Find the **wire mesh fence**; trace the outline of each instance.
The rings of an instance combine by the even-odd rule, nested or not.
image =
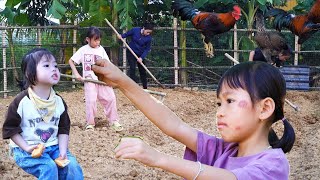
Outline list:
[[[154,30],[152,45],[152,50],[148,55],[145,62],[147,67],[158,80],[163,84],[170,87],[179,86],[183,86],[207,88],[215,88],[220,78],[225,71],[233,65],[233,62],[224,56],[224,52],[232,55],[236,52],[240,62],[244,62],[250,50],[242,50],[237,46],[242,37],[248,36],[249,32],[245,30],[237,30],[236,33],[237,38],[235,43],[234,36],[235,34],[233,30],[223,34],[215,36],[212,40],[215,50],[215,56],[211,58],[206,57],[203,46],[202,40],[200,34],[197,30],[192,28],[182,29],[178,27],[159,27]],[[62,73],[70,74],[71,70],[68,65],[68,61],[75,51],[85,44],[85,35],[88,27],[70,26],[26,27],[10,27],[0,26],[2,38],[2,51],[0,51],[1,60],[0,75],[0,95],[15,94],[21,90],[16,85],[16,79],[22,78],[20,67],[22,57],[30,50],[37,47],[45,48],[52,52],[56,58]],[[296,57],[299,65],[305,65],[310,67],[310,85],[316,89],[320,88],[319,80],[320,68],[320,37],[318,32],[302,45],[301,51],[294,50],[299,56],[292,56],[285,64],[294,66]],[[113,53],[114,49],[117,49],[116,57],[112,56],[119,67],[124,70],[128,70],[126,59],[122,53],[127,49],[122,46],[121,41],[114,41],[112,29],[108,27],[99,27],[103,34],[101,43],[109,55]],[[295,36],[288,32],[283,32],[291,47],[295,47]],[[58,86],[62,89],[70,89],[70,84],[70,79],[62,78]],[[150,86],[158,86],[150,76],[148,82]],[[185,40],[186,48],[181,46],[183,38],[181,32],[185,33]],[[185,57],[186,64],[183,64],[182,58]],[[178,45],[174,46],[175,38]],[[79,73],[82,67],[78,67]],[[176,52],[177,58],[174,57]]]

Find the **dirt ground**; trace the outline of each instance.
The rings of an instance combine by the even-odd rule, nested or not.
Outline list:
[[[122,93],[116,90],[118,110],[121,121],[125,129],[122,133],[116,133],[107,127],[107,121],[102,114],[102,109],[100,105],[98,109],[97,126],[95,132],[88,132],[83,130],[85,121],[85,114],[83,96],[83,91],[80,89],[70,92],[60,92],[69,107],[69,112],[72,122],[69,147],[71,152],[76,156],[83,169],[85,179],[118,179],[116,180],[145,179],[155,180],[164,179],[182,179],[177,176],[159,169],[146,167],[140,163],[130,160],[118,160],[114,158],[113,150],[121,137],[128,135],[138,135],[143,137],[146,142],[160,151],[178,157],[182,157],[184,150],[184,146],[164,134],[147,119],[140,111],[136,109]],[[300,112],[296,112],[286,103],[284,112],[294,127],[296,132],[296,142],[291,152],[287,154],[291,168],[290,179],[308,179],[316,180],[320,179],[320,173],[319,169],[320,165],[320,125],[319,121],[320,117],[320,91],[303,92],[289,91],[287,99],[300,107]],[[211,134],[219,136],[216,129],[214,120],[216,108],[216,100],[215,91],[207,91],[176,88],[177,89],[151,89],[167,93],[164,103],[187,123],[196,128]],[[35,179],[16,166],[12,159],[9,158],[8,153],[7,140],[0,142],[0,171],[1,179]],[[6,99],[1,99],[0,108],[1,117],[0,122],[2,132],[2,125],[7,107],[14,97],[10,97]],[[282,129],[279,123],[274,129]]]

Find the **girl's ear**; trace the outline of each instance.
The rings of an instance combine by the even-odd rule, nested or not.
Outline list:
[[[260,110],[259,119],[264,120],[268,119],[269,118],[273,115],[275,108],[275,103],[273,99],[269,97],[267,98],[266,98],[260,101],[260,108],[261,106]]]
[[[85,41],[88,43],[89,43],[90,39],[89,37],[86,37]]]

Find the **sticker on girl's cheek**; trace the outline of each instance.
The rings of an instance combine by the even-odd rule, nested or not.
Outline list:
[[[241,100],[238,105],[240,108],[246,108],[248,104],[246,101],[242,100]]]

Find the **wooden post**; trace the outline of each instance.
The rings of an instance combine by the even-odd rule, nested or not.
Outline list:
[[[294,58],[294,65],[298,65],[298,61],[300,50],[300,48],[298,47],[300,47],[298,43],[298,36],[295,35],[295,50],[296,52]]]
[[[187,62],[186,45],[186,40],[187,42],[185,27],[186,29],[186,21],[180,21],[181,32],[180,30],[179,35],[179,45],[180,49],[181,49],[179,54],[180,58],[180,66],[184,68],[185,67],[187,67]],[[179,75],[180,80],[180,84],[184,86],[187,86],[188,82],[188,74],[186,69],[181,69]]]
[[[239,61],[238,47],[237,32],[237,26],[235,23],[234,28],[234,51],[235,49],[234,54],[234,59],[238,61]]]
[[[122,52],[123,56],[123,67],[124,69],[123,71],[126,75],[127,73],[127,67],[126,69],[127,65],[127,55],[125,43],[122,44],[123,50],[123,54]],[[125,33],[125,30],[123,30],[123,33]],[[123,40],[126,41],[126,39]]]
[[[175,66],[174,75],[174,81],[175,85],[178,85],[179,81],[178,80],[179,78],[178,73],[179,75],[178,68],[178,41],[177,24],[177,18],[174,18],[173,21],[173,28],[174,34],[173,32],[174,36],[173,38],[174,48],[174,68]]]
[[[41,46],[42,41],[41,40],[41,29],[39,28],[37,30],[37,41],[39,49]],[[37,24],[37,26],[40,27],[40,24]]]
[[[6,31],[4,28],[2,31],[2,45],[3,61],[3,87],[4,93],[3,97],[6,98],[7,98],[7,89],[8,91],[7,86],[8,82],[7,81],[7,71],[6,67],[7,69],[6,62]],[[5,26],[4,22],[2,22],[1,26]]]
[[[74,45],[77,44],[77,27],[76,29],[77,22],[78,21],[74,20],[74,25],[75,27],[73,29],[73,43]],[[77,49],[75,48],[77,47],[73,46],[73,54],[75,54]],[[75,83],[75,79],[72,79],[73,83],[72,88],[75,88],[74,81]]]

